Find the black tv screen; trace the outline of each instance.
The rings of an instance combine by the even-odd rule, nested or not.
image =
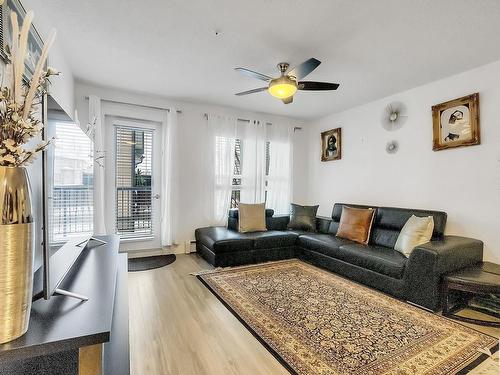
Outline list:
[[[49,299],[78,258],[93,232],[93,143],[87,134],[83,131],[78,123],[74,122],[52,97],[48,96],[45,103],[44,140],[53,140],[51,145],[43,152],[42,163],[43,196],[42,200],[43,212],[43,244],[37,257],[41,259],[41,264],[35,275],[34,296]]]

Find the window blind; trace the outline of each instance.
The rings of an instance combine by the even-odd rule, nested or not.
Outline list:
[[[152,212],[152,146],[153,130],[116,126],[116,162],[115,166],[116,182],[116,232],[123,238],[142,238],[153,237]]]
[[[93,143],[76,123],[64,122],[57,122],[50,125],[55,127],[56,139],[53,152],[53,178],[51,212],[49,225],[50,243],[66,242],[69,237],[76,236],[91,235],[93,231]]]

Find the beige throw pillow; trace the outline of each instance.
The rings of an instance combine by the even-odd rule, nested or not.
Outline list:
[[[395,245],[395,250],[399,251],[407,256],[409,256],[414,248],[431,240],[434,228],[434,221],[432,216],[426,217],[419,217],[412,215],[405,224],[399,235]]]
[[[266,225],[265,210],[265,203],[257,204],[244,204],[240,203],[238,207],[239,209],[239,232],[244,233],[248,232],[267,231]]]

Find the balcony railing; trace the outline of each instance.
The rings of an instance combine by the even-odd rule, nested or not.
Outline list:
[[[56,186],[53,188],[52,203],[52,212],[50,224],[51,228],[51,238],[52,242],[60,242],[65,240],[73,235],[83,235],[92,234],[93,230],[93,191],[91,186],[80,185],[78,186]]]
[[[142,187],[117,187],[116,212],[116,223],[117,233],[124,237],[147,237],[153,235],[152,218],[152,199],[151,186],[144,186]]]

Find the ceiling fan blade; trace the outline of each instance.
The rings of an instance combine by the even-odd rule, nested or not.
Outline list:
[[[315,91],[336,90],[339,86],[339,84],[335,83],[320,82],[310,81],[300,81],[298,84],[298,90]]]
[[[290,97],[283,99],[282,100],[284,104],[289,104],[293,102],[293,96],[290,96]]]
[[[241,92],[234,94],[237,96],[241,96],[250,94],[259,92],[264,91],[268,89],[268,87],[263,87],[259,88]]]
[[[273,78],[263,74],[244,68],[238,67],[239,68],[235,68],[235,70],[249,77],[254,78],[261,80],[266,81],[266,82],[272,80]]]
[[[293,76],[296,80],[300,80],[309,74],[318,67],[321,63],[322,62],[314,58],[310,58],[310,59],[295,67],[286,73],[289,76]]]

